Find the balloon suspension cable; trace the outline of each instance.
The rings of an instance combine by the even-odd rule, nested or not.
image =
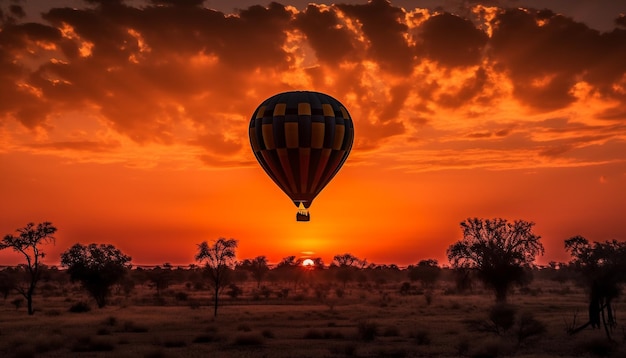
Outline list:
[[[298,207],[298,209],[297,216],[296,214],[297,221],[310,221],[310,215],[308,209],[304,207],[304,206],[301,201]]]

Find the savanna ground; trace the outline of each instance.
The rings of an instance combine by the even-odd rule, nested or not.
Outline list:
[[[570,282],[565,283],[536,279],[527,288],[517,290],[509,297],[514,321],[506,323],[510,315],[501,312],[497,325],[489,317],[494,301],[492,293],[479,287],[468,293],[456,293],[451,282],[440,281],[432,290],[413,289],[410,294],[400,294],[401,281],[374,284],[350,282],[346,285],[335,283],[323,292],[303,284],[284,297],[277,293],[288,284],[265,283],[267,297],[255,291],[256,283],[247,282],[241,285],[244,293],[235,299],[223,294],[217,318],[213,317],[209,290],[196,290],[188,284],[171,285],[157,297],[154,288],[144,285],[136,286],[130,295],[114,292],[107,307],[99,309],[77,284],[42,283],[34,300],[35,316],[28,316],[23,306],[16,309],[13,302],[20,297],[13,293],[0,302],[0,357],[9,357],[342,357],[346,356],[363,357],[563,357],[626,356],[626,334],[621,322],[613,333],[614,343],[609,343],[602,329],[585,329],[573,337],[565,333],[577,312],[577,325],[587,321],[587,296],[583,289]],[[92,308],[88,312],[73,313],[69,309],[80,310],[85,302]],[[621,305],[615,305],[619,319]]]

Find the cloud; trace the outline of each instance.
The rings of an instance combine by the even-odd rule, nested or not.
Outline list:
[[[483,59],[483,50],[488,40],[487,34],[479,29],[470,21],[448,13],[433,16],[426,20],[421,27],[421,41],[419,51],[432,60],[446,67],[466,66],[479,65]]]
[[[405,36],[409,27],[403,22],[404,14],[403,9],[393,6],[387,0],[373,0],[364,5],[357,5],[339,4],[335,6],[348,17],[354,20],[357,27],[363,34],[369,57],[380,65],[383,70],[400,74],[408,74],[412,72],[413,58],[413,52]]]
[[[251,164],[246,125],[259,102],[282,90],[311,89],[329,93],[347,106],[355,122],[356,141],[354,149],[383,156],[392,148],[401,160],[425,143],[439,142],[442,150],[460,150],[476,159],[453,160],[458,165],[480,160],[479,150],[519,150],[521,162],[528,150],[545,160],[560,160],[586,148],[583,138],[605,138],[592,143],[623,143],[626,139],[614,129],[626,122],[626,61],[626,32],[619,17],[614,30],[603,33],[551,10],[485,7],[485,3],[451,13],[433,9],[401,7],[385,0],[375,0],[364,4],[308,5],[300,10],[273,2],[266,6],[254,5],[230,14],[204,7],[202,1],[160,1],[139,8],[122,1],[93,1],[87,8],[53,7],[43,13],[40,23],[22,22],[24,8],[2,8],[0,40],[0,123],[17,122],[32,131],[34,140],[24,141],[20,134],[2,139],[32,150],[71,152],[109,150],[118,154],[123,150],[135,151],[137,146],[169,146],[197,154],[197,160],[211,167]],[[120,137],[112,140],[120,145],[101,148],[99,140],[59,134],[91,129],[94,121]],[[92,113],[65,127],[56,124],[72,110]],[[560,131],[544,120],[557,116],[571,119]],[[460,147],[485,145],[470,152]],[[528,148],[518,147],[520,137]],[[54,132],[52,137],[35,133]],[[432,139],[420,135],[431,131]],[[577,129],[570,123],[584,123]],[[576,133],[583,128],[585,136]]]
[[[64,142],[52,142],[31,144],[30,146],[34,148],[50,149],[57,150],[67,150],[89,152],[108,152],[113,150],[119,147],[119,143],[105,143],[93,141],[66,141]]]

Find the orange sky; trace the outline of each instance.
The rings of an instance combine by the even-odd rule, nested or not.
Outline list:
[[[605,7],[595,16],[577,2],[554,1],[559,9],[536,11],[534,1],[471,2],[472,8],[465,8],[462,1],[450,1],[447,8],[434,7],[433,0],[410,6],[411,2],[353,1],[336,5],[269,4],[231,9],[218,0],[211,9],[191,0],[176,8],[169,1],[90,4],[71,0],[43,8],[40,2],[2,3],[0,19],[0,235],[9,234],[31,222],[51,221],[58,229],[56,245],[46,247],[48,264],[59,263],[59,254],[75,243],[112,243],[133,258],[134,264],[191,264],[198,242],[224,237],[239,239],[238,259],[264,255],[273,263],[288,255],[313,255],[329,263],[333,255],[349,252],[370,262],[407,265],[429,257],[446,264],[445,249],[461,237],[460,222],[469,217],[520,219],[536,222],[535,232],[542,236],[547,254],[539,261],[567,260],[562,241],[579,234],[593,241],[626,240],[626,16],[626,5]],[[290,90],[312,90],[328,93],[348,107],[355,125],[355,144],[344,167],[311,206],[311,223],[295,222],[295,207],[258,166],[249,146],[247,124],[259,103],[273,94]],[[19,263],[22,257],[6,250],[0,252],[0,265]]]

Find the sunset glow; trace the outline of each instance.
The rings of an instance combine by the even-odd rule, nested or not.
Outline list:
[[[626,5],[601,1],[596,12],[555,0],[553,9],[538,1],[456,1],[442,9],[436,1],[356,1],[311,3],[293,0],[280,3],[241,1],[235,10],[230,1],[144,2],[25,1],[22,12],[4,2],[0,7],[0,194],[3,201],[0,218],[0,235],[8,234],[30,222],[50,221],[58,228],[56,245],[45,247],[47,264],[59,263],[59,254],[75,243],[111,243],[133,258],[133,264],[192,264],[197,243],[222,237],[238,239],[238,259],[266,255],[270,263],[311,250],[328,265],[335,254],[348,252],[374,263],[408,265],[430,257],[446,264],[445,249],[461,237],[459,223],[469,217],[521,219],[535,222],[547,252],[540,262],[567,260],[563,240],[579,234],[593,241],[626,239]],[[342,169],[311,205],[311,222],[296,223],[294,205],[259,166],[250,148],[247,125],[260,102],[281,91],[304,90],[325,92],[345,105],[354,121],[354,146]],[[21,257],[5,249],[0,252],[0,265],[15,265]]]

